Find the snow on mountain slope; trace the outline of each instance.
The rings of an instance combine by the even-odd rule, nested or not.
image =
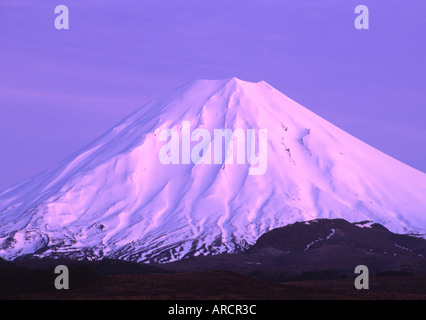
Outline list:
[[[426,233],[426,175],[386,155],[351,136],[290,99],[264,82],[250,83],[233,78],[219,81],[200,80],[182,87],[144,106],[94,142],[54,168],[0,193],[0,256],[9,259],[28,254],[43,256],[98,259],[105,256],[138,261],[171,261],[193,255],[238,251],[253,243],[266,231],[299,221],[321,218],[343,218],[352,222],[369,220],[382,224],[395,233]],[[213,135],[215,129],[257,129],[267,129],[267,169],[264,175],[249,175],[250,164],[162,164],[159,158],[160,150],[166,144],[158,138],[162,129],[174,128],[182,137],[183,121],[190,121],[191,133],[197,128],[205,128]]]

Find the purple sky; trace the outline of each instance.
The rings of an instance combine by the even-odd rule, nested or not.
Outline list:
[[[197,79],[220,79],[234,76],[249,81],[264,80],[285,94],[351,134],[401,161],[426,173],[426,18],[426,0],[363,1],[341,0],[232,0],[122,0],[61,0],[1,0],[0,8],[0,189],[46,169],[79,149],[148,101],[184,83]],[[355,30],[354,25],[354,8],[360,4],[368,5],[370,12],[370,30]],[[54,8],[61,3],[70,9],[70,29],[59,31],[54,28]]]

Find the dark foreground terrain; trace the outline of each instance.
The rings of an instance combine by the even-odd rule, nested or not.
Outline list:
[[[75,261],[71,260],[27,257],[10,262],[0,259],[0,299],[147,299],[168,300],[191,299],[201,300],[212,299],[274,300],[289,299],[426,299],[426,240],[416,236],[394,234],[381,225],[362,222],[353,224],[341,219],[330,220],[320,219],[307,222],[300,222],[266,233],[249,249],[240,253],[193,257],[167,264],[145,264],[107,259],[99,261]],[[54,287],[55,275],[54,270],[57,265],[65,265],[69,268],[70,289],[58,291]],[[354,270],[357,265],[365,265],[369,268],[370,290],[356,290],[354,284],[355,277]]]
[[[352,279],[316,280],[310,280],[280,283],[265,281],[229,272],[216,271],[168,274],[101,276],[84,285],[73,286],[68,290],[59,291],[51,288],[40,292],[32,292],[8,294],[3,293],[2,299],[83,299],[87,300],[106,299],[170,300],[260,300],[307,299],[422,299],[426,299],[426,277],[412,276],[386,277],[375,277],[370,279],[370,290],[356,290]]]

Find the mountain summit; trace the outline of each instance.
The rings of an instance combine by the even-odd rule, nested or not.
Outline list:
[[[225,80],[199,80],[181,87],[145,105],[95,141],[54,168],[0,193],[0,258],[13,259],[23,255],[95,259],[106,257],[138,261],[167,262],[191,256],[240,251],[253,243],[267,231],[296,222],[322,218],[341,218],[354,222],[368,220],[384,225],[393,232],[426,234],[426,175],[384,154],[341,130],[295,102],[264,82],[252,83],[233,78]],[[225,132],[240,132],[230,137],[232,162],[227,158],[226,139],[215,140],[216,135]],[[250,171],[263,166],[258,172]]]

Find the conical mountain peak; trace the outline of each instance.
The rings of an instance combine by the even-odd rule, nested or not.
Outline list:
[[[203,255],[238,251],[253,243],[265,232],[291,223],[319,218],[343,218],[352,222],[369,220],[382,224],[392,231],[402,233],[426,233],[425,199],[426,175],[397,161],[351,136],[287,97],[262,81],[255,83],[232,78],[223,80],[199,80],[185,85],[145,105],[98,139],[54,168],[0,193],[0,257],[11,259],[24,255],[99,259],[105,257],[144,261],[170,261],[194,255]]]

